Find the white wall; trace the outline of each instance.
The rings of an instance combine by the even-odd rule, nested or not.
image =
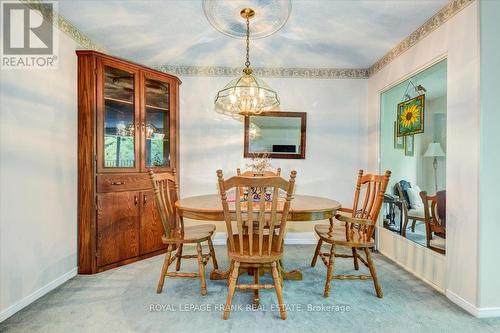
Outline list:
[[[500,265],[498,265],[498,258],[500,251],[500,243],[497,238],[500,233],[500,219],[498,213],[500,178],[500,156],[498,145],[500,138],[500,114],[499,110],[500,100],[499,88],[500,66],[500,38],[498,34],[500,23],[498,16],[500,12],[500,1],[484,1],[480,3],[481,17],[481,129],[480,192],[481,197],[480,204],[480,257],[479,264],[480,286],[479,304],[484,316],[500,316],[500,283],[498,279],[500,275]]]
[[[77,105],[75,42],[60,32],[59,37],[59,69],[29,70],[1,70],[0,81],[0,272],[0,322],[4,319],[72,276],[76,275],[77,259]]]
[[[425,68],[445,56],[448,60],[448,98],[447,102],[448,122],[447,138],[448,142],[447,161],[447,233],[446,284],[440,288],[446,289],[447,297],[472,313],[477,306],[478,288],[478,207],[479,115],[479,42],[478,1],[467,7],[369,79],[368,90],[368,109],[369,131],[367,141],[370,145],[369,161],[375,161],[379,153],[378,136],[380,100],[380,92],[399,81]],[[396,257],[396,253],[408,253],[407,248],[413,245],[410,240],[404,240],[398,248],[390,249],[381,241],[378,249],[404,266],[406,261]],[[440,267],[432,264],[434,257],[430,250],[420,247],[425,252],[422,260],[429,261],[413,273],[422,277],[430,275],[425,272],[426,267]],[[393,233],[391,237],[401,237]],[[371,168],[378,167],[374,163]]]
[[[272,167],[281,167],[283,176],[287,177],[292,169],[298,170],[296,193],[324,196],[338,200],[345,206],[351,205],[358,167],[371,171],[377,171],[376,163],[371,163],[371,170],[367,162],[365,134],[367,130],[364,120],[366,110],[367,80],[348,80],[292,79],[266,78],[266,82],[278,92],[282,104],[280,110],[307,112],[306,160],[272,159]],[[237,167],[244,167],[248,160],[243,159],[243,123],[218,114],[214,110],[213,101],[214,95],[231,79],[226,77],[221,78],[207,77],[182,77],[180,114],[181,122],[180,160],[181,180],[181,196],[197,195],[217,192],[216,181],[216,170],[220,168],[228,175],[235,174]],[[310,232],[311,238],[313,229],[310,223],[291,223],[290,232]],[[218,231],[224,231],[223,224],[218,224]]]

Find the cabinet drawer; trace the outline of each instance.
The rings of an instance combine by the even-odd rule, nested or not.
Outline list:
[[[151,179],[147,173],[134,173],[132,174],[101,175],[97,175],[97,192],[101,193],[104,192],[130,191],[133,190],[145,190],[152,189]]]

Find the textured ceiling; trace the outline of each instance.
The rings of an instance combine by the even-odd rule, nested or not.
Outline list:
[[[286,25],[272,36],[251,42],[251,65],[261,67],[366,68],[371,65],[443,7],[449,1],[441,0],[293,0],[291,16]],[[164,64],[206,66],[243,66],[245,41],[228,37],[217,31],[210,25],[204,15],[201,0],[137,1],[127,0],[119,1],[65,0],[59,2],[59,12],[85,34],[112,54],[148,65],[159,65]]]

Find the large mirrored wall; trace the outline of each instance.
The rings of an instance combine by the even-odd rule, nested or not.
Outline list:
[[[408,239],[439,253],[446,253],[446,154],[447,140],[446,136],[447,120],[447,61],[443,60],[387,90],[381,94],[380,162],[381,170],[392,170],[392,175],[384,201],[382,222],[384,227]]]

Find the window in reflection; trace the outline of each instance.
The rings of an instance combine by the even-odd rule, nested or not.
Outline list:
[[[392,170],[391,179],[384,200],[383,223],[384,227],[408,239],[437,252],[443,253],[446,245],[446,154],[447,142],[446,138],[447,90],[447,61],[443,60],[386,91],[381,96],[381,125],[380,132],[381,170]],[[423,133],[398,137],[397,109],[399,104],[410,100],[424,94],[423,123]]]

